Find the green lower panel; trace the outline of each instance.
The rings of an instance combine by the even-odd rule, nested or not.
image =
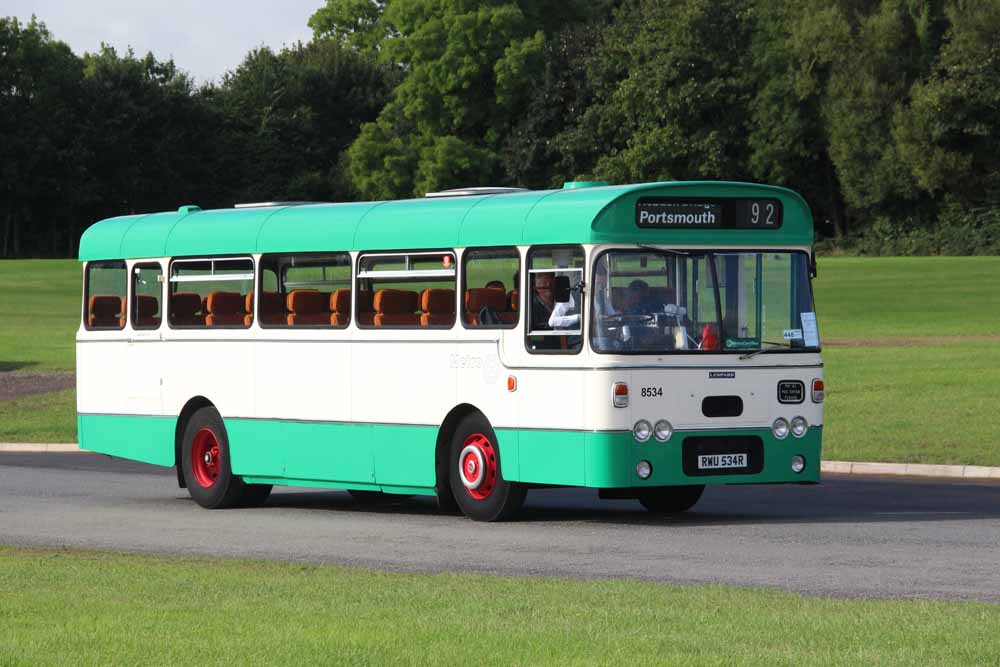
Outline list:
[[[231,451],[231,464],[234,475],[369,484],[375,483],[373,453],[367,426],[353,424],[264,420],[226,419]]]
[[[618,433],[520,431],[519,465],[516,482],[608,488],[672,485],[796,482],[818,482],[820,475],[821,427],[812,428],[803,438],[790,437],[780,441],[773,438],[769,429],[735,430],[676,433],[667,444],[653,440],[643,443],[637,443],[630,432]],[[764,467],[760,473],[753,475],[726,475],[688,476],[683,472],[682,445],[686,437],[737,435],[759,436],[764,443]],[[650,461],[654,472],[648,480],[640,480],[635,472],[636,464],[642,460]],[[800,454],[806,458],[806,468],[799,475],[791,471],[791,458]]]
[[[802,438],[773,439],[768,428],[676,433],[668,443],[637,443],[629,432],[609,433],[502,429],[497,432],[502,474],[510,481],[540,484],[610,488],[692,484],[819,482],[822,427],[814,427]],[[341,488],[378,489],[399,493],[425,493],[435,486],[435,451],[438,432],[437,427],[230,419],[225,421],[230,443],[232,472],[258,483],[295,484]],[[174,466],[174,443],[175,417],[80,415],[77,421],[82,449],[164,466]],[[763,440],[764,468],[756,475],[685,476],[682,468],[682,445],[687,436],[758,436]],[[653,475],[641,481],[635,473],[636,464],[643,459],[652,463]],[[798,475],[791,471],[791,458],[797,454],[806,457],[806,469]]]
[[[78,436],[80,448],[91,451],[162,466],[173,466],[175,462],[174,456],[176,417],[129,416],[115,415],[78,415]]]
[[[424,426],[411,426],[226,419],[231,447],[233,472],[238,475],[259,478],[282,478],[299,482],[316,481],[347,485],[376,485],[380,487],[433,487],[435,483],[434,459],[438,428]]]

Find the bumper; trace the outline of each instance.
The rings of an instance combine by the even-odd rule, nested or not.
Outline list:
[[[638,488],[652,486],[707,484],[793,483],[818,482],[820,478],[822,427],[812,427],[802,439],[789,436],[783,440],[774,439],[769,429],[743,429],[677,432],[666,444],[652,439],[644,443],[637,442],[630,432],[612,433],[595,433],[536,431],[499,431],[505,476],[512,481],[597,488]],[[727,436],[754,436],[761,439],[763,464],[759,472],[752,474],[725,474],[687,475],[684,470],[684,442],[689,438],[723,438]],[[644,481],[636,473],[636,465],[644,459],[652,465],[652,475]],[[800,474],[793,472],[791,466],[792,458],[797,455],[804,457],[806,465]],[[513,449],[511,439],[516,439],[516,457],[507,455]]]

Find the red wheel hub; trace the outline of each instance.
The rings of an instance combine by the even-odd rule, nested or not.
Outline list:
[[[465,441],[458,460],[460,478],[470,496],[477,500],[484,500],[489,497],[495,487],[497,479],[497,455],[494,446],[486,436],[477,433],[469,436]]]
[[[221,451],[217,436],[211,429],[206,427],[201,429],[195,434],[191,451],[191,464],[195,479],[199,485],[205,488],[210,488],[215,482],[220,473],[221,465]]]

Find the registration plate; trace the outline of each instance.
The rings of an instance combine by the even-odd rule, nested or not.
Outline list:
[[[740,454],[698,455],[698,469],[703,470],[710,469],[733,468],[744,468],[748,466],[748,456],[745,452]]]

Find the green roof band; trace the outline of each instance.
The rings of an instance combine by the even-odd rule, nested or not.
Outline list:
[[[110,218],[91,225],[80,238],[80,261],[154,257],[348,250],[383,250],[543,244],[636,243],[683,245],[813,246],[813,220],[808,206],[799,194],[781,187],[737,182],[668,182],[617,186],[602,185],[476,196],[373,202],[304,205],[208,210],[188,205],[171,212]],[[636,226],[636,205],[640,197],[715,198],[776,198],[782,202],[784,222],[779,229],[645,229]]]

